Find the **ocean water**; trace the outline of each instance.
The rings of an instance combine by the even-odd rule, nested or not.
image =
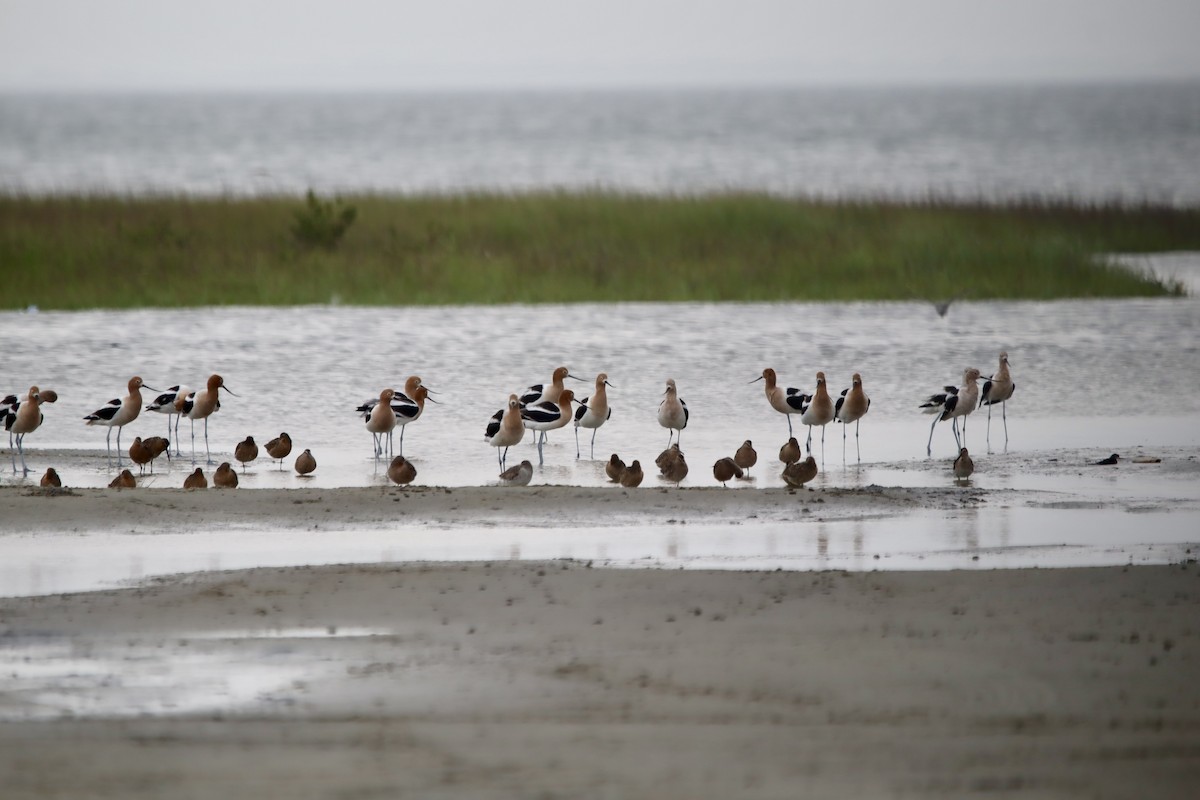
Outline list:
[[[673,194],[744,190],[788,196],[986,199],[1056,198],[1088,202],[1158,202],[1190,206],[1200,202],[1200,83],[1133,85],[643,91],[436,93],[349,95],[0,95],[0,193],[112,192],[217,195],[299,194],[310,188],[323,192],[438,192],[602,189]]]

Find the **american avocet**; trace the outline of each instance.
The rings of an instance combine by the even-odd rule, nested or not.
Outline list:
[[[639,461],[635,459],[631,464],[626,467],[622,474],[620,482],[623,487],[630,488],[634,488],[640,485],[644,478],[644,474]]]
[[[284,459],[289,455],[292,449],[292,441],[287,432],[281,432],[279,436],[268,441],[265,446],[266,451],[272,460],[279,460],[279,469],[282,471]]]
[[[1001,404],[1005,435],[1005,448],[1008,443],[1006,417],[1006,401],[1012,397],[1016,384],[1012,381],[1009,369],[1009,360],[1007,352],[1000,352],[999,357],[999,366],[997,372],[985,380],[980,395],[980,405],[988,405],[987,445],[990,449],[990,426],[991,406],[995,404]]]
[[[510,394],[506,408],[496,413],[489,422],[485,430],[485,441],[492,446],[497,448],[498,460],[501,470],[504,470],[508,448],[519,443],[523,438],[525,429],[522,420],[519,399],[516,394]],[[502,452],[498,448],[505,448]]]
[[[607,373],[599,373],[596,378],[595,385],[595,390],[592,396],[579,401],[580,405],[575,412],[575,434],[577,442],[577,459],[580,458],[580,451],[578,433],[580,427],[588,428],[593,430],[591,445],[590,458],[594,458],[594,440],[598,428],[611,418],[612,410],[608,405],[605,386],[609,387],[613,385],[607,381]]]
[[[406,485],[411,483],[417,475],[417,471],[414,465],[402,456],[395,456],[389,465],[387,472],[388,479],[399,485]]]
[[[544,463],[543,450],[546,432],[563,427],[572,419],[572,410],[571,405],[574,400],[573,390],[565,389],[560,392],[557,402],[544,402],[525,405],[520,412],[524,427],[538,433],[539,467]]]
[[[741,447],[735,453],[733,458],[735,463],[748,474],[750,468],[757,463],[757,451],[753,448],[751,440],[745,440]]]
[[[185,489],[207,489],[209,483],[203,473],[202,468],[196,467],[194,471],[186,477],[182,487]]]
[[[524,460],[519,464],[500,473],[499,478],[501,485],[512,486],[525,486],[529,484],[531,480],[533,472],[533,467],[530,461]]]
[[[413,391],[412,396],[397,395],[397,399],[403,398],[402,402],[398,403],[393,399],[392,408],[396,418],[396,426],[401,429],[400,444],[400,455],[403,455],[404,432],[406,426],[420,418],[423,412],[426,401],[437,403],[429,394],[429,390],[424,385],[418,385]]]
[[[306,476],[314,472],[317,466],[316,460],[309,449],[305,449],[295,460],[294,467],[297,473],[301,476]]]
[[[781,447],[779,454],[779,460],[786,465],[792,464],[800,460],[802,453],[799,443],[794,437],[790,437],[788,441]]]
[[[614,452],[605,466],[605,472],[609,481],[619,483],[622,475],[625,469],[625,465],[622,459]]]
[[[553,371],[551,382],[547,384],[538,384],[530,386],[519,393],[518,398],[520,405],[525,406],[548,402],[557,403],[560,395],[564,388],[564,379],[568,377],[583,383],[583,379],[570,374],[567,366],[560,366]]]
[[[961,481],[967,479],[974,472],[974,465],[966,447],[961,447],[958,455],[953,464],[953,472],[956,478]]]
[[[218,488],[237,488],[239,481],[236,471],[231,466],[230,462],[222,462],[213,473],[213,485]]]
[[[396,415],[391,406],[391,402],[395,395],[395,391],[390,388],[386,388],[381,391],[379,399],[371,411],[366,421],[366,429],[372,434],[374,447],[374,456],[378,458],[391,450],[391,442],[392,434],[396,425]],[[388,442],[385,447],[383,435],[387,435]]]
[[[846,433],[846,426],[851,422],[856,423],[856,451],[861,461],[861,452],[859,448],[859,424],[861,419],[867,412],[870,406],[870,400],[863,390],[861,375],[855,372],[852,377],[852,386],[843,390],[835,403],[835,419],[843,424],[843,457],[845,461]]]
[[[814,456],[810,455],[803,461],[799,461],[786,465],[782,473],[782,478],[789,487],[800,488],[815,478],[818,472],[817,464]]]
[[[669,429],[668,447],[671,443],[672,437],[675,433],[680,433],[688,425],[689,413],[685,402],[679,398],[675,380],[668,377],[666,384],[665,396],[659,405],[657,415],[658,421],[661,426]]]
[[[950,419],[957,446],[962,448],[965,437],[965,417],[973,411],[978,402],[978,386],[977,381],[980,376],[979,370],[969,367],[964,370],[962,387],[947,385],[943,393],[931,395],[920,407],[927,413],[937,415],[931,425],[929,440],[927,444],[927,456],[931,454],[932,437],[936,423]],[[963,434],[960,439],[957,420],[960,416],[964,418]]]
[[[136,480],[129,469],[124,469],[109,483],[108,488],[125,489],[129,489],[136,488]]]
[[[49,467],[40,480],[40,486],[46,488],[61,488],[62,485],[61,478],[53,467]]]
[[[816,375],[817,383],[815,391],[801,415],[801,423],[808,426],[808,436],[806,442],[806,450],[811,454],[812,426],[820,426],[822,430],[822,458],[824,458],[824,446],[825,426],[834,419],[835,411],[834,404],[827,391],[825,373],[818,371]]]
[[[175,448],[177,458],[182,456],[178,435],[178,429],[179,421],[183,415],[177,405],[177,400],[181,397],[186,398],[193,391],[182,385],[176,385],[159,394],[143,410],[167,415],[168,431],[168,440],[170,440],[172,432],[172,425],[171,416],[175,417],[174,426]]]
[[[187,415],[191,424],[192,452],[192,463],[196,464],[195,449],[194,422],[198,419],[204,419],[204,434],[206,449],[206,460],[208,464],[214,464],[210,454],[207,426],[209,417],[220,407],[219,398],[219,390],[223,389],[231,395],[238,396],[225,385],[222,376],[213,373],[206,382],[206,388],[185,397],[181,395],[176,399],[176,408],[182,413]]]
[[[252,436],[247,436],[246,439],[236,445],[234,453],[235,457],[242,465],[244,474],[247,464],[253,461],[258,457],[259,449]]]
[[[393,410],[398,411],[397,407],[404,404],[413,405],[417,388],[423,385],[421,377],[413,375],[406,378],[403,391],[396,391],[392,402]],[[364,420],[369,418],[372,411],[379,402],[378,398],[371,398],[358,406],[355,410],[362,415]],[[427,394],[436,393],[426,387]]]
[[[12,468],[15,475],[17,470],[15,465],[16,455],[12,449],[14,441],[22,462],[22,476],[29,474],[23,450],[23,444],[25,436],[39,428],[45,418],[40,406],[45,402],[54,402],[58,396],[51,390],[42,391],[36,386],[32,386],[23,400],[19,400],[12,396],[5,398],[7,409],[3,422],[10,435],[10,455],[12,455]]]
[[[775,370],[771,368],[765,368],[760,376],[749,383],[765,380],[765,393],[769,403],[773,409],[785,415],[789,426],[789,436],[793,436],[792,425],[790,416],[794,414],[803,414],[811,397],[794,388],[784,388],[777,385],[777,376]]]
[[[122,462],[122,452],[120,442],[121,433],[124,426],[136,419],[142,409],[142,401],[141,390],[144,386],[149,389],[137,375],[128,381],[128,395],[123,399],[112,399],[107,405],[84,417],[87,425],[100,425],[108,427],[106,439],[107,462],[111,465],[111,432],[113,427],[117,427],[118,468]]]
[[[713,466],[713,474],[715,479],[727,487],[727,482],[734,478],[742,478],[744,475],[742,468],[737,465],[732,457],[725,457],[716,461]]]

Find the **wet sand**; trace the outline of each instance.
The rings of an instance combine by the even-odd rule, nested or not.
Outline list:
[[[1095,569],[888,573],[599,570],[574,562],[450,564],[265,569],[170,578],[125,590],[0,600],[0,780],[6,797],[373,797],[596,798],[998,796],[1043,797],[1192,797],[1200,775],[1200,571],[1195,564]]]

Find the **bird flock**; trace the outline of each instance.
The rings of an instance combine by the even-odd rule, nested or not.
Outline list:
[[[208,431],[209,419],[221,408],[220,391],[238,398],[221,376],[213,373],[199,391],[175,384],[146,403],[141,391],[158,392],[136,375],[128,380],[126,396],[113,399],[82,418],[86,425],[106,427],[106,463],[113,468],[112,431],[117,430],[116,469],[121,470],[110,487],[133,488],[137,481],[131,470],[123,468],[122,429],[145,411],[167,415],[167,436],[136,437],[127,454],[142,475],[163,453],[170,459],[174,436],[174,457],[182,458],[178,424],[185,416],[190,422],[192,471],[182,485],[188,489],[208,488],[209,480],[197,464],[195,423],[202,421],[206,463],[213,466]],[[509,395],[505,406],[495,412],[485,425],[483,441],[497,450],[500,486],[527,486],[535,470],[529,459],[508,468],[507,451],[533,432],[540,466],[544,465],[544,446],[549,432],[574,424],[577,459],[583,457],[578,429],[591,430],[590,453],[594,459],[596,433],[613,415],[606,390],[615,388],[604,371],[595,376],[593,392],[584,398],[564,386],[566,378],[584,382],[563,365],[552,372],[550,383],[533,385]],[[832,422],[842,423],[845,460],[849,425],[854,424],[857,456],[861,462],[859,427],[871,404],[860,373],[854,372],[850,386],[831,397],[824,372],[818,371],[812,392],[781,385],[775,369],[767,368],[749,383],[763,382],[767,406],[786,417],[789,438],[780,449],[781,477],[787,486],[800,489],[818,475],[818,464],[813,452],[813,427],[820,428],[822,463],[824,459],[825,429]],[[988,406],[987,440],[990,448],[991,406],[1000,405],[1006,446],[1008,441],[1006,406],[1015,389],[1006,352],[1000,352],[998,369],[979,386],[980,369],[965,367],[960,385],[948,385],[919,404],[920,410],[933,415],[926,455],[932,455],[932,439],[938,423],[949,421],[959,453],[951,468],[957,480],[965,481],[975,469],[965,444],[967,416],[980,407]],[[419,376],[410,376],[401,390],[390,387],[354,408],[371,436],[375,459],[389,459],[386,475],[396,485],[408,485],[417,478],[416,466],[404,457],[404,429],[421,418],[427,403],[437,403]],[[668,430],[667,446],[654,461],[662,479],[679,484],[690,472],[680,441],[691,415],[674,378],[667,378],[657,410],[657,423]],[[25,395],[9,395],[0,402],[0,418],[9,434],[13,473],[19,454],[22,475],[29,475],[23,441],[45,421],[44,406],[58,401],[57,392],[32,386]],[[759,456],[748,439],[732,454],[713,463],[713,478],[721,484],[748,477]],[[630,488],[640,485],[645,476],[640,460],[624,461],[614,452],[604,466],[608,481]],[[281,471],[293,450],[293,440],[285,431],[262,446]],[[251,435],[234,447],[234,457],[244,474],[261,450]],[[238,472],[228,460],[212,471],[211,484],[219,488],[237,488]],[[308,448],[295,458],[294,469],[301,476],[312,475],[318,464]],[[61,487],[61,477],[50,467],[42,478],[42,486]],[[794,434],[792,416],[808,428],[803,449]],[[394,433],[400,428],[399,454],[394,453]]]

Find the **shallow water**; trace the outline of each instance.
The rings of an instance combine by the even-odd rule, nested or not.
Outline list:
[[[761,452],[756,485],[780,485],[771,462],[787,435],[787,421],[767,405],[757,376],[766,365],[777,369],[784,384],[812,389],[816,370],[825,370],[834,393],[849,385],[851,373],[860,371],[873,406],[859,429],[863,465],[923,458],[932,420],[916,410],[922,396],[960,380],[964,366],[994,371],[999,350],[1008,350],[1017,387],[1007,410],[1010,452],[1093,446],[1103,448],[1200,444],[1200,302],[1188,298],[1111,301],[954,303],[944,319],[927,303],[640,304],[415,308],[314,307],[18,313],[0,313],[6,394],[36,384],[59,391],[59,402],[44,406],[45,424],[26,438],[32,481],[55,462],[54,449],[91,450],[93,466],[62,474],[67,486],[103,486],[113,476],[104,463],[106,429],[85,426],[81,418],[114,396],[124,396],[127,378],[139,374],[150,386],[199,385],[215,371],[238,396],[225,395],[208,428],[215,460],[230,460],[234,445],[250,434],[261,444],[287,430],[297,447],[282,474],[260,457],[244,480],[246,486],[359,486],[387,482],[355,405],[418,373],[440,400],[405,431],[404,452],[417,465],[422,485],[477,485],[495,481],[498,454],[482,440],[485,423],[513,391],[549,379],[552,368],[563,364],[588,382],[567,384],[588,396],[597,371],[609,374],[612,419],[597,432],[595,461],[588,460],[588,431],[581,436],[584,459],[577,461],[572,428],[553,432],[535,483],[603,484],[602,461],[613,452],[651,464],[668,439],[655,414],[667,377],[675,378],[692,415],[681,439],[693,471],[685,483],[709,483],[711,464],[751,438]],[[164,435],[167,417],[145,412],[122,432],[123,450],[135,436]],[[986,450],[987,410],[969,417],[967,443],[977,455]],[[825,431],[825,464],[829,470],[842,469],[841,425]],[[161,464],[153,485],[181,485],[191,459]],[[307,484],[290,471],[292,459],[310,447],[320,466]],[[948,459],[957,454],[948,424],[934,429],[934,457]],[[509,453],[509,463],[538,456],[530,438]],[[1004,446],[1000,411],[991,422],[991,445]],[[192,453],[187,421],[180,426],[185,455]],[[850,430],[847,461],[856,464],[855,443]],[[196,443],[203,462],[203,423]]]

